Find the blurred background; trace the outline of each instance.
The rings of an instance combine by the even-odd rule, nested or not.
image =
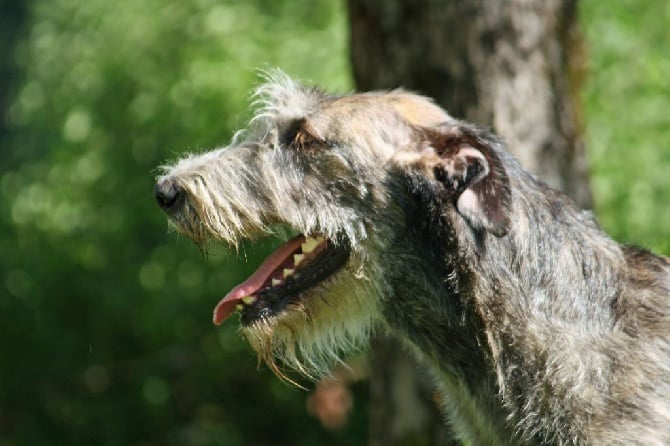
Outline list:
[[[0,325],[0,445],[82,444],[111,445],[191,444],[196,445],[320,445],[365,444],[367,433],[368,388],[365,382],[353,384],[354,408],[345,427],[329,431],[306,411],[307,393],[280,383],[241,341],[234,321],[215,328],[210,321],[214,304],[249,273],[271,241],[251,250],[248,263],[220,249],[205,257],[188,241],[168,231],[166,219],[155,204],[151,193],[158,166],[185,153],[221,146],[249,119],[249,92],[258,81],[257,69],[277,66],[296,77],[341,93],[354,89],[348,52],[348,21],[344,3],[337,0],[114,0],[5,0],[0,3]],[[588,71],[583,96],[585,137],[596,214],[605,230],[618,240],[670,255],[670,2],[652,0],[582,1],[579,18],[586,38]]]

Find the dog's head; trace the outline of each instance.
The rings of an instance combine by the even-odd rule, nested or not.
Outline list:
[[[304,374],[315,377],[327,372],[340,351],[362,344],[381,317],[380,307],[389,285],[385,280],[385,251],[406,229],[401,201],[409,199],[396,185],[419,179],[443,207],[445,218],[461,218],[475,231],[487,231],[497,236],[505,235],[509,222],[509,183],[498,154],[499,141],[478,129],[456,121],[427,98],[402,91],[333,96],[317,89],[304,87],[276,72],[256,92],[258,109],[247,130],[238,133],[230,146],[198,155],[191,155],[166,168],[156,183],[155,197],[176,229],[199,244],[216,239],[236,246],[241,239],[254,239],[279,232],[289,234],[290,239],[262,263],[253,275],[229,292],[218,304],[213,315],[217,324],[239,310],[244,336],[277,373],[276,357]]]

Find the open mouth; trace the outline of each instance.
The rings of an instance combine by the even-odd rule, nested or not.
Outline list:
[[[300,301],[303,292],[317,285],[330,277],[345,265],[349,257],[349,250],[346,243],[340,242],[336,243],[323,237],[299,235],[293,238],[272,253],[249,278],[231,290],[218,304],[214,310],[213,321],[217,326],[236,311],[241,311],[241,324],[248,325],[261,318],[268,318],[281,312],[291,304]]]

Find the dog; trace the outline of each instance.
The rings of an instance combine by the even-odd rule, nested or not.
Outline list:
[[[248,279],[234,288],[215,306],[214,323],[219,324],[237,311],[243,336],[271,369],[284,378],[287,367],[315,380],[327,374],[345,353],[364,347],[373,332],[388,332],[402,341],[432,373],[445,401],[444,410],[456,436],[475,445],[544,444],[670,445],[670,260],[639,248],[619,245],[602,232],[591,213],[580,209],[567,197],[523,170],[498,137],[485,128],[454,119],[429,99],[403,90],[336,95],[296,82],[280,72],[272,72],[255,92],[255,113],[247,129],[235,135],[230,146],[186,157],[162,169],[153,194],[174,228],[201,246],[215,240],[236,247],[243,241],[281,234],[289,240],[269,256]]]

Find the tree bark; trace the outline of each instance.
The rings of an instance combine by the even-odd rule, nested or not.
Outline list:
[[[361,91],[402,87],[432,97],[454,117],[490,127],[507,141],[509,149],[526,168],[552,186],[568,193],[581,207],[591,207],[591,196],[581,131],[579,91],[584,70],[582,40],[577,20],[577,0],[347,0],[349,9],[351,58],[356,86]],[[408,355],[388,340],[378,340],[371,351],[371,386],[370,445],[443,444],[436,441],[428,444],[426,432],[440,434],[442,421],[429,402],[422,412],[417,409],[415,396],[405,405],[402,399],[426,387],[425,379],[407,367]],[[429,421],[410,423],[405,422],[420,411]],[[414,441],[422,431],[422,442]],[[397,379],[400,372],[405,383]],[[391,428],[401,425],[403,429]]]

